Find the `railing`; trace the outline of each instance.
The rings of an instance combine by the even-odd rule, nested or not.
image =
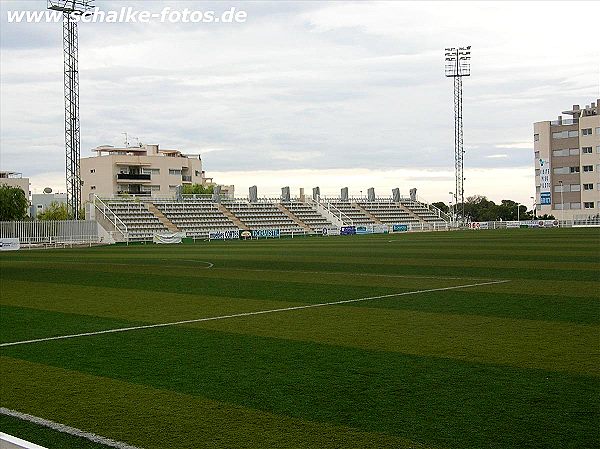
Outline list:
[[[18,238],[21,243],[30,245],[37,244],[87,244],[99,242],[98,230],[96,222],[89,220],[83,220],[45,221],[37,220],[35,221],[0,222],[0,237],[5,238]]]
[[[310,205],[314,206],[321,215],[324,215],[327,219],[332,217],[342,225],[352,225],[354,224],[353,220],[330,202],[326,201],[322,201],[320,197],[316,201],[312,198],[308,197],[306,202]],[[331,217],[327,217],[328,214]]]
[[[452,221],[451,216],[432,204],[428,203],[423,203],[419,201],[422,204],[426,204],[429,209],[430,210],[438,215],[438,217],[447,222],[451,222]]]
[[[571,125],[578,124],[580,119],[576,118],[570,118],[572,119],[568,119],[556,120],[550,122],[551,126]]]
[[[117,175],[117,179],[120,180],[133,180],[150,181],[151,179],[151,175],[149,174],[136,174],[124,173],[120,173],[118,174]]]
[[[188,175],[182,175],[182,181],[185,182],[191,182],[192,180],[192,176]]]
[[[93,203],[97,211],[101,212],[105,219],[106,219],[114,226],[115,230],[119,232],[123,237],[128,244],[129,240],[129,236],[127,227],[123,221],[117,216],[115,212],[111,210],[109,206],[96,195],[94,195],[94,199]]]

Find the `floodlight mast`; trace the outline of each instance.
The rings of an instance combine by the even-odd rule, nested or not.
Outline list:
[[[445,76],[454,78],[454,135],[455,139],[454,143],[455,167],[455,195],[461,199],[461,215],[460,219],[464,222],[464,164],[463,125],[463,113],[462,76],[470,76],[471,45],[466,47],[453,47],[445,49]]]
[[[76,17],[87,13],[93,9],[93,0],[47,0],[47,9],[63,12],[63,37],[64,71],[65,124],[66,171],[67,207],[70,214],[75,220],[81,219],[79,210],[81,205],[80,147],[79,91],[78,54],[78,29]]]

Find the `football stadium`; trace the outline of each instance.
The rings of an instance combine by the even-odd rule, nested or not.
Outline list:
[[[2,431],[47,447],[74,448],[128,447],[159,448],[216,447],[371,447],[375,448],[554,447],[590,448],[598,446],[599,373],[598,336],[599,254],[594,243],[600,240],[598,229],[564,228],[436,232],[200,242],[177,245],[136,244],[4,253],[0,259],[2,274],[1,414]]]
[[[397,2],[156,2],[93,0],[50,0],[40,2],[2,2],[0,226],[0,449],[560,449],[600,449],[600,99],[588,78],[590,54],[597,58],[597,45],[556,39],[555,30],[584,9],[528,4]],[[471,77],[471,45],[442,47],[447,35],[472,39],[481,52],[480,71],[466,102],[468,133],[463,131],[463,78]],[[125,132],[123,146],[104,145],[127,126],[154,142],[164,139],[178,149],[145,143]],[[536,122],[571,98],[594,98],[591,103],[571,106],[555,119]],[[82,33],[82,111],[80,115],[79,29]],[[204,172],[206,159],[215,178]]]

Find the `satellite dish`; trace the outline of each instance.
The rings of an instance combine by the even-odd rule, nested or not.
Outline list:
[[[43,190],[45,194],[49,194],[52,193],[52,188],[48,187],[45,187],[47,188],[43,188],[45,189]]]

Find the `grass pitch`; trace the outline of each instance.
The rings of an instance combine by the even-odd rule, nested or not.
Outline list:
[[[596,229],[542,229],[319,238],[242,242],[216,242],[166,247],[147,245],[70,250],[28,251],[0,255],[1,281],[0,342],[4,343],[112,329],[268,310],[504,280],[508,283],[394,296],[360,302],[33,343],[0,348],[0,405],[144,448],[594,448],[600,446],[600,275],[600,232]],[[0,414],[0,430],[53,448],[97,448],[104,447]]]

